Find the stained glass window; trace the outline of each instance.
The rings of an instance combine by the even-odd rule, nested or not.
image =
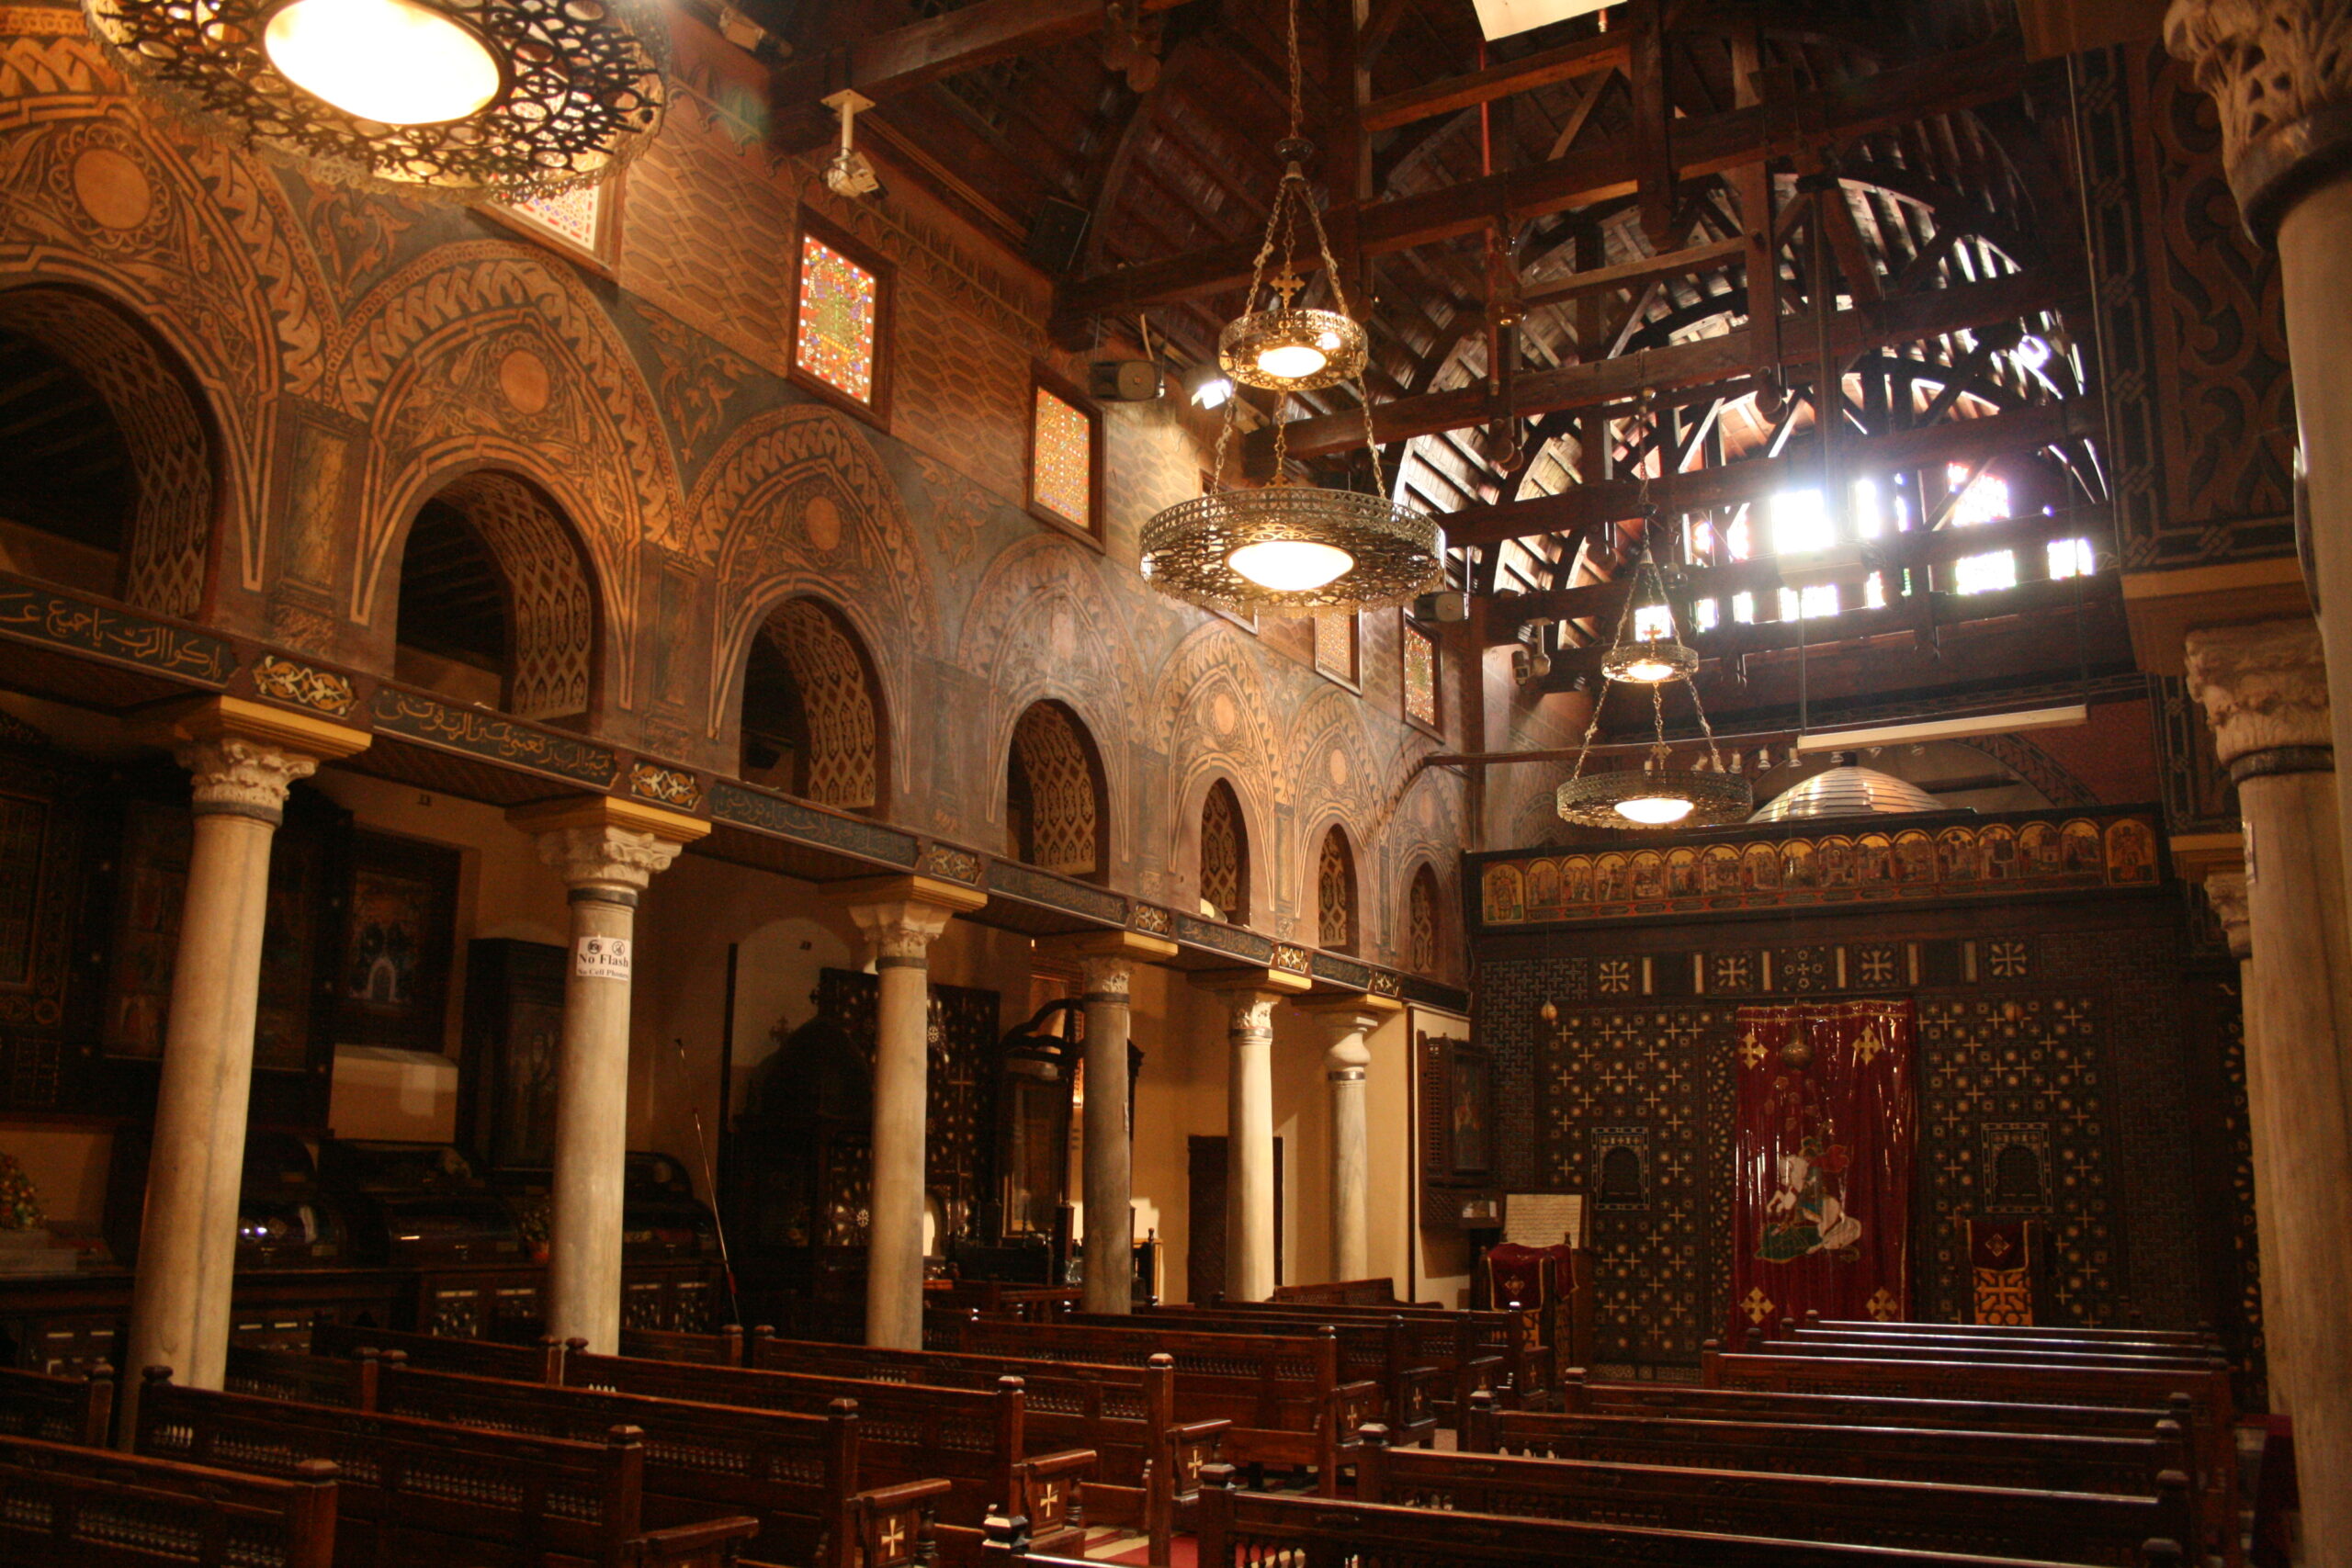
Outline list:
[[[572,188],[554,195],[519,197],[504,205],[507,210],[582,251],[594,254],[597,249],[598,229],[605,187],[601,185]]]
[[[1404,705],[1407,716],[1434,729],[1440,723],[1437,673],[1437,647],[1433,636],[1408,618],[1404,624],[1403,659],[1404,668]]]
[[[1358,680],[1357,619],[1354,611],[1334,610],[1317,613],[1314,618],[1314,656],[1318,671],[1352,683]]]
[[[1092,423],[1087,412],[1042,386],[1036,388],[1033,439],[1033,500],[1057,515],[1081,526],[1091,526]]]
[[[860,402],[873,402],[876,367],[878,284],[876,275],[814,235],[804,234],[801,246],[794,363],[799,368]]]

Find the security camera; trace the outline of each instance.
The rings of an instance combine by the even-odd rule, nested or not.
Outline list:
[[[868,159],[854,148],[854,118],[860,111],[873,107],[873,101],[851,89],[842,89],[821,100],[838,113],[841,129],[840,147],[824,170],[825,184],[835,195],[853,199],[873,197],[887,197],[887,191]]]

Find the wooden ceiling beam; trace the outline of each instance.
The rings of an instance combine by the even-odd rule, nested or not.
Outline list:
[[[1595,36],[1522,58],[1373,100],[1363,108],[1363,128],[1369,131],[1385,130],[1554,84],[1623,68],[1628,57],[1629,40],[1623,31]]]
[[[2018,44],[2004,40],[1944,54],[1778,103],[1755,105],[1675,122],[1671,158],[1678,180],[1702,179],[1758,162],[1796,155],[1811,147],[1920,118],[1959,110],[2014,94],[2025,67]],[[1386,254],[1475,232],[1499,216],[1511,222],[1632,194],[1638,186],[1638,146],[1625,134],[1532,166],[1471,179],[1422,194],[1335,209],[1335,220],[1351,220],[1365,254]],[[1256,245],[1237,242],[1069,284],[1063,288],[1057,318],[1066,327],[1094,314],[1130,312],[1139,305],[1228,290],[1247,278]]]
[[[1775,363],[1770,334],[1743,325],[1716,336],[1518,376],[1508,406],[1497,406],[1483,383],[1378,404],[1374,411],[1377,438],[1384,443],[1517,415],[1604,406],[1634,400],[1645,389],[1715,389],[1747,378]],[[2086,283],[2079,270],[2045,267],[1974,284],[1890,299],[1873,306],[1842,310],[1831,316],[1830,349],[1839,364],[1877,349],[2074,305],[2085,298]],[[1343,415],[1292,423],[1285,433],[1289,451],[1300,457],[1346,448],[1363,440],[1362,417],[1353,410]],[[1251,436],[1252,472],[1261,471],[1272,435],[1269,430]],[[1807,367],[1795,364],[1792,378],[1804,380]]]

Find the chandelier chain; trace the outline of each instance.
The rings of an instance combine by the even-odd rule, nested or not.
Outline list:
[[[1287,54],[1289,97],[1289,137],[1295,141],[1302,136],[1303,90],[1301,59],[1299,42],[1298,0],[1291,0],[1288,7]]]

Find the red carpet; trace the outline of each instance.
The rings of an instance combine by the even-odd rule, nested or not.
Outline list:
[[[1197,1551],[1195,1540],[1188,1536],[1178,1536],[1171,1543],[1171,1568],[1197,1568]],[[1148,1548],[1139,1545],[1131,1551],[1098,1560],[1107,1563],[1142,1565],[1148,1562]]]

